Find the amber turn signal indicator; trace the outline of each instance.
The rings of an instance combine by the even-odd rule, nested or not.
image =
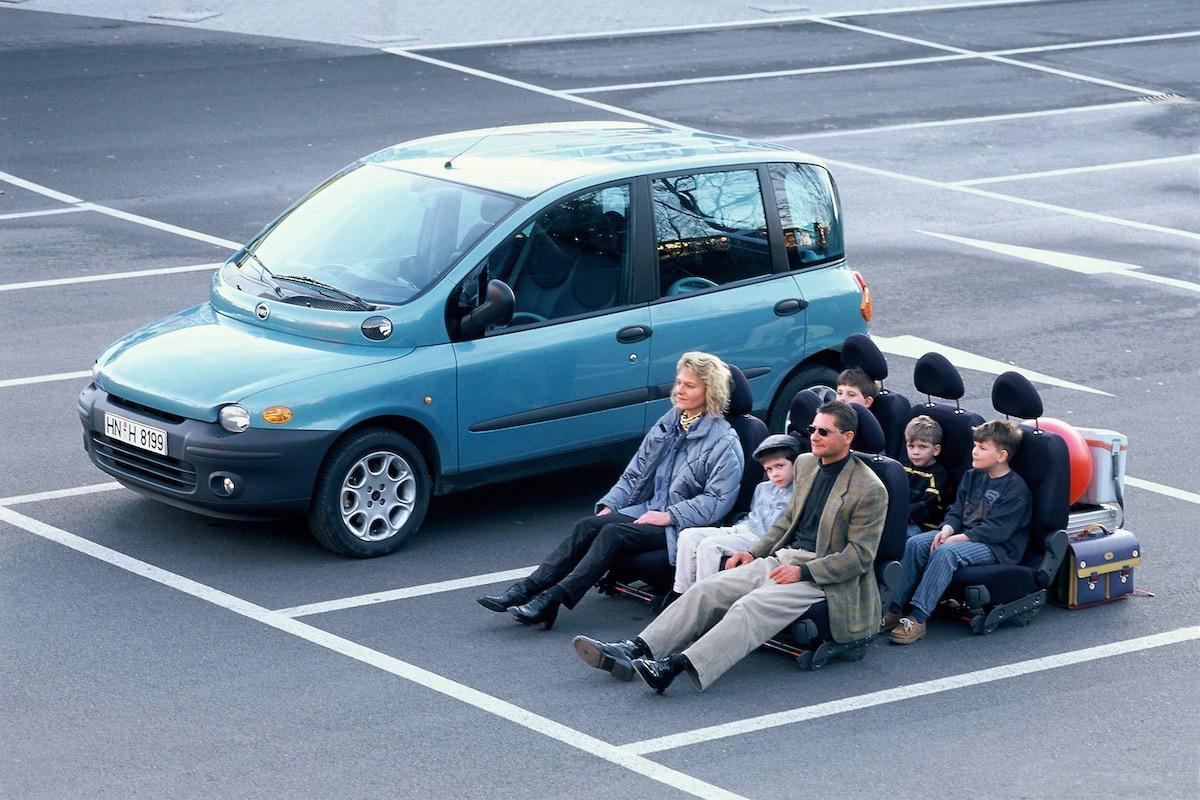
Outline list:
[[[268,423],[275,424],[283,424],[291,421],[293,414],[290,408],[282,406],[273,406],[266,409],[262,412],[262,419]]]
[[[860,313],[865,322],[870,322],[873,317],[873,308],[871,292],[864,278],[858,271],[854,271],[853,276],[860,290],[861,295],[860,302]]]

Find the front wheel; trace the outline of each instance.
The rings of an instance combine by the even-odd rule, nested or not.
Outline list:
[[[313,535],[322,545],[342,555],[360,558],[381,556],[393,552],[420,527],[428,507],[431,493],[431,480],[421,452],[405,437],[391,430],[374,428],[361,431],[338,443],[329,453],[321,469],[308,515],[308,525]]]
[[[820,364],[812,364],[801,368],[785,382],[775,397],[770,407],[766,422],[771,433],[783,433],[786,429],[787,415],[792,399],[796,393],[805,389],[813,389],[826,401],[836,398],[836,382],[838,373],[831,368]]]

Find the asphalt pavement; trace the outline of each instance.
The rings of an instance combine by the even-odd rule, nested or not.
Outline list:
[[[1188,0],[1053,0],[880,12],[897,3],[717,3],[609,4],[601,11],[520,2],[498,15],[480,3],[410,12],[398,5],[269,4],[32,0],[0,6],[0,400],[5,422],[0,483],[0,797],[58,800],[143,797],[792,797],[801,792],[862,797],[1060,798],[1093,795],[1191,799],[1200,791],[1197,551],[1192,534],[1200,491],[1192,456],[1200,440],[1183,411],[1200,391],[1200,186],[1197,150],[1200,13]],[[616,477],[598,465],[436,499],[422,531],[393,557],[351,562],[321,549],[295,520],[256,524],[208,520],[112,487],[84,455],[74,399],[97,352],[134,327],[204,300],[214,264],[310,188],[362,154],[429,133],[524,122],[625,118],[629,112],[725,133],[775,139],[826,159],[840,187],[849,259],[871,284],[877,313],[871,331],[890,354],[889,387],[913,399],[913,356],[934,348],[958,354],[970,408],[988,413],[993,374],[1010,365],[1036,371],[1048,415],[1130,436],[1127,520],[1146,553],[1137,584],[1153,594],[1078,612],[1048,607],[1026,628],[1004,626],[986,638],[942,619],[911,649],[876,644],[865,659],[806,674],[779,653],[754,653],[702,695],[676,685],[662,698],[584,667],[570,649],[571,636],[628,637],[648,621],[648,609],[630,600],[591,595],[547,632],[525,628],[477,607],[474,597],[505,583],[485,576],[536,564]],[[149,21],[147,14],[215,12],[199,23]]]

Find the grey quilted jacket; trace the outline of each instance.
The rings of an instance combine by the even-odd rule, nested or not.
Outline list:
[[[744,468],[743,454],[737,435],[725,419],[706,414],[684,434],[683,448],[676,460],[668,491],[667,511],[671,514],[671,523],[666,529],[666,543],[670,562],[674,565],[678,532],[684,528],[717,525],[732,509],[738,495]],[[617,482],[596,505],[597,513],[603,505],[619,513],[649,501],[653,495],[656,469],[671,447],[672,433],[679,425],[680,410],[672,408],[652,426]]]

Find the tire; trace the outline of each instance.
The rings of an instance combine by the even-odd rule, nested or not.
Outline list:
[[[357,432],[336,444],[328,454],[320,470],[307,518],[310,532],[322,545],[341,555],[358,558],[376,557],[394,552],[419,528],[427,511],[431,494],[431,481],[425,460],[418,448],[402,435],[388,429],[372,428]]]
[[[769,409],[766,421],[770,433],[781,433],[785,430],[787,414],[792,400],[796,393],[804,389],[817,388],[835,393],[838,372],[831,368],[820,364],[812,364],[801,368],[786,380],[776,395]],[[830,399],[834,399],[831,393]]]

